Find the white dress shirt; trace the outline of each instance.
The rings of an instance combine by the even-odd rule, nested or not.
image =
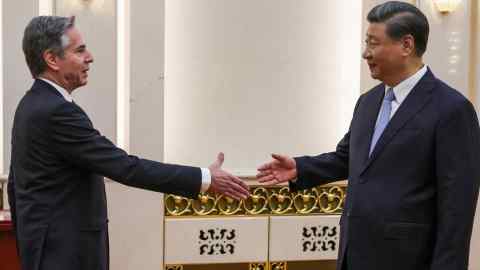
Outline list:
[[[201,170],[202,179],[201,190],[199,191],[203,192],[207,191],[210,186],[211,182],[211,173],[209,169],[207,168],[200,168]],[[67,90],[55,83],[47,79],[43,78],[38,78],[48,83],[54,87],[68,102],[73,102],[73,100],[72,96]]]
[[[401,82],[393,88],[393,93],[394,91],[395,98],[392,102],[392,108],[390,118],[391,119],[402,103],[415,86],[426,73],[428,69],[426,65],[425,65],[414,74],[408,78]],[[393,87],[385,85],[385,94],[388,89]]]
[[[72,102],[73,100],[72,96],[71,95],[67,90],[55,83],[47,79],[39,77],[41,78],[38,78],[46,82],[54,87],[67,101]]]

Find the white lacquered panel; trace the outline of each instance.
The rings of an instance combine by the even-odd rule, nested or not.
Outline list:
[[[340,216],[336,215],[332,216],[318,216],[275,216],[271,217],[270,226],[270,261],[292,261],[315,260],[336,260],[338,251],[340,233],[339,220]]]
[[[268,253],[268,217],[239,217],[236,218],[167,218],[165,222],[165,264],[187,264],[220,263],[249,262],[263,262],[267,261]]]

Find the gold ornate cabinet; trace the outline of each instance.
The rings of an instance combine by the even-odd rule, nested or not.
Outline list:
[[[194,200],[167,194],[164,199],[165,211],[165,237],[164,256],[165,270],[226,269],[233,270],[240,269],[259,270],[334,269],[339,245],[339,219],[346,196],[346,183],[342,181],[299,192],[291,192],[287,186],[266,186],[252,185],[250,197],[242,201],[237,201],[221,195],[211,194],[201,194]]]

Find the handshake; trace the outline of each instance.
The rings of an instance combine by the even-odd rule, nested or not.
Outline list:
[[[247,198],[250,194],[248,185],[239,178],[225,171],[221,168],[224,161],[224,153],[219,153],[216,160],[209,168],[211,175],[211,182],[208,191],[219,193],[238,200]],[[269,184],[273,185],[289,181],[297,178],[297,174],[296,163],[294,159],[288,156],[273,154],[272,155],[273,160],[260,166],[258,169],[257,180],[261,183]]]

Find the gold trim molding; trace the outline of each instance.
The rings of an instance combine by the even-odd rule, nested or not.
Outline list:
[[[183,265],[166,265],[165,268],[165,270],[183,270]]]
[[[175,195],[166,195],[164,200],[165,210],[165,215],[170,217],[189,216],[221,216],[254,215],[274,215],[297,214],[301,215],[308,214],[341,214],[346,196],[346,184],[320,186],[310,189],[297,192],[291,192],[288,186],[277,186],[269,187],[261,186],[253,187],[251,194],[247,199],[238,201],[223,195],[208,193],[200,193],[196,199],[190,199]]]

